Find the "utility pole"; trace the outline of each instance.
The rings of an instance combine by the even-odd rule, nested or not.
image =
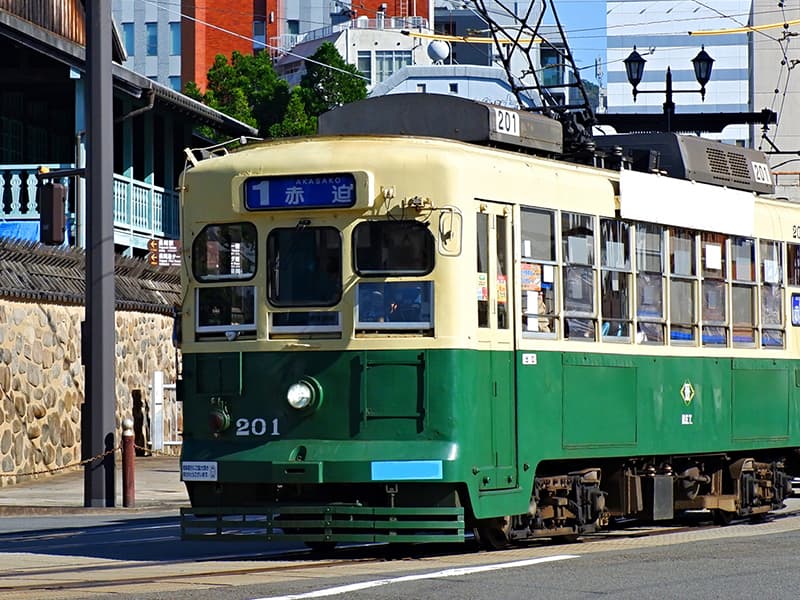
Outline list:
[[[81,430],[82,440],[82,460],[93,459],[84,466],[84,506],[89,507],[113,507],[115,503],[115,449],[117,445],[115,431],[115,291],[113,221],[113,125],[111,41],[112,33],[111,0],[91,0],[84,3],[86,14],[86,70],[88,82],[87,177],[88,200],[87,204],[88,222],[86,253],[86,302],[84,326],[82,330],[82,354],[85,371],[85,400],[82,412]]]

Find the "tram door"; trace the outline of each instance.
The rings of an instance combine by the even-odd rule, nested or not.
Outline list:
[[[491,456],[488,464],[483,465],[480,471],[481,489],[498,489],[515,487],[517,481],[516,458],[516,396],[514,386],[514,350],[512,244],[512,206],[484,201],[476,201],[477,243],[477,288],[478,344],[482,356],[479,361],[489,371],[480,373],[480,385],[485,386],[477,401],[487,403],[486,410],[481,412],[489,416],[485,440],[491,439]]]

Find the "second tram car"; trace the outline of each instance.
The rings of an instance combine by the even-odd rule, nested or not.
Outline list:
[[[380,98],[342,107],[321,120],[322,135],[261,143],[190,164],[182,179],[183,282],[182,335],[184,433],[181,466],[192,505],[181,512],[184,538],[248,536],[323,544],[342,542],[462,541],[471,530],[489,547],[537,537],[573,537],[604,527],[612,517],[670,520],[686,510],[707,509],[721,522],[778,509],[789,492],[800,443],[800,245],[800,207],[759,193],[772,189],[764,155],[708,141],[672,140],[707,161],[688,181],[652,173],[559,161],[560,129],[546,118],[462,99],[421,94]]]

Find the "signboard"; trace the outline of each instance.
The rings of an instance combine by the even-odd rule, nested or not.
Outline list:
[[[284,176],[250,177],[244,183],[245,207],[249,210],[279,210],[313,208],[328,208],[351,207],[355,204],[355,176],[350,173],[333,173],[327,174]]]
[[[180,243],[178,240],[160,239],[152,239],[148,241],[148,263],[152,266],[180,266],[181,262],[180,251]]]

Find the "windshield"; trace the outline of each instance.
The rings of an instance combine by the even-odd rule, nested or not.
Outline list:
[[[356,271],[361,275],[374,276],[399,275],[423,275],[431,272],[434,265],[434,240],[426,224],[410,220],[400,221],[370,221],[359,224],[354,230],[353,241]]]
[[[282,307],[295,306],[331,306],[337,304],[341,298],[342,280],[342,244],[340,235],[337,229],[330,227],[299,227],[272,229],[267,240],[267,255],[269,267],[268,297],[271,304]]]
[[[234,223],[232,224],[217,224],[207,225],[194,240],[192,248],[192,263],[194,276],[200,281],[241,280],[251,278],[255,272],[257,258],[256,253],[256,242],[257,236],[256,227],[251,223]]]

